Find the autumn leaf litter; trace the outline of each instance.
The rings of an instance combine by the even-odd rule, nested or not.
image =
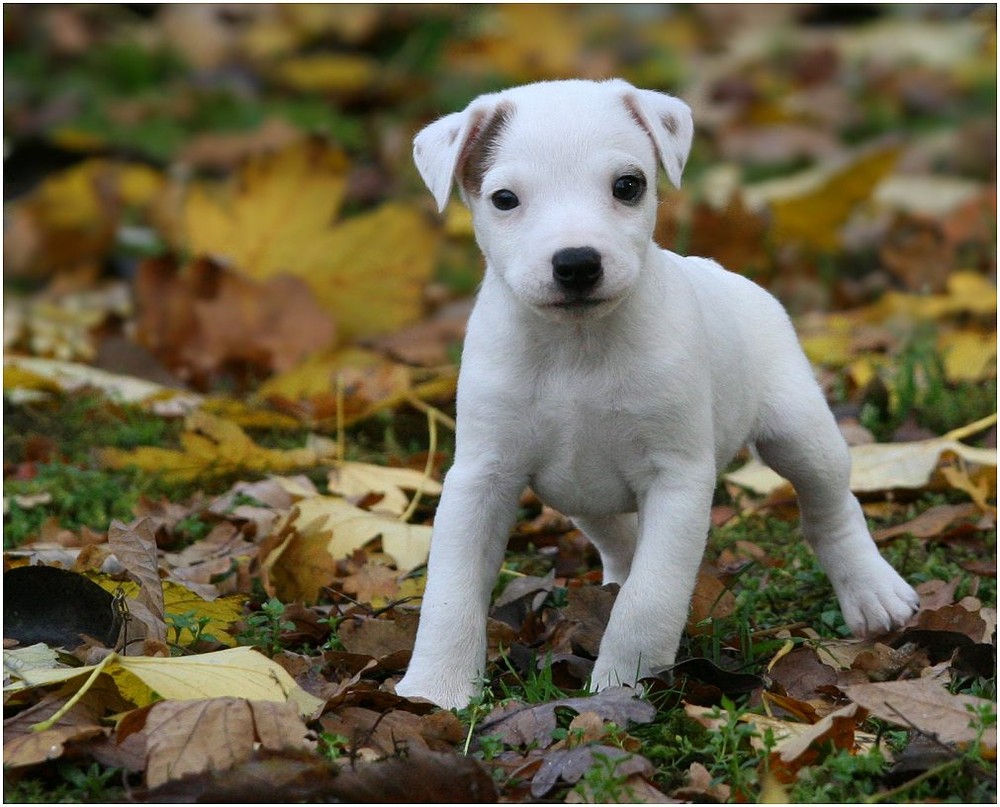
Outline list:
[[[975,106],[984,87],[995,87],[995,19],[885,14],[865,24],[820,25],[807,10],[773,10],[751,21],[732,8],[702,7],[643,18],[550,6],[480,7],[476,25],[459,25],[456,11],[353,6],[232,8],[173,6],[151,11],[142,41],[168,43],[185,67],[157,66],[174,91],[139,98],[116,86],[97,128],[113,138],[93,148],[71,128],[95,125],[69,101],[27,104],[6,122],[16,141],[42,134],[76,157],[41,174],[5,205],[5,771],[13,783],[49,782],[67,769],[119,770],[136,801],[569,801],[926,800],[957,792],[988,797],[995,772],[996,287],[995,238],[995,111]],[[721,260],[772,289],[787,305],[852,447],[854,477],[876,539],[917,585],[922,608],[907,627],[888,637],[849,639],[795,534],[792,491],[749,457],[723,477],[679,665],[649,680],[643,696],[624,688],[582,693],[618,588],[602,585],[594,554],[568,521],[526,493],[489,619],[489,679],[483,699],[457,715],[394,695],[415,634],[435,504],[451,452],[457,353],[479,262],[467,214],[456,204],[437,222],[409,164],[407,141],[419,124],[491,84],[611,72],[685,96],[698,110],[701,137],[685,187],[661,204],[656,238]],[[187,71],[256,77],[241,102],[261,111],[276,98],[311,99],[331,138],[269,110],[242,132],[204,130],[206,89],[189,84]],[[64,65],[132,30],[102,24],[101,11],[53,7],[37,17],[11,16],[13,49],[38,36]],[[54,466],[86,467],[138,491],[125,513],[67,520],[66,489],[31,486]],[[76,454],[53,424],[78,404],[134,431]],[[158,141],[135,124],[189,125],[178,140]],[[421,48],[438,48],[435,68],[405,66]],[[37,593],[71,574],[52,609]],[[424,37],[386,61],[384,50],[415,32]],[[136,145],[155,149],[154,159],[131,159]],[[775,31],[799,44],[775,50]],[[85,433],[93,414],[65,426]],[[830,784],[845,759],[857,766]]]

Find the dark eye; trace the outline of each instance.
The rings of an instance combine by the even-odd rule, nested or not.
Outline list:
[[[518,197],[511,191],[505,189],[501,189],[492,194],[491,199],[492,203],[498,210],[505,211],[518,207],[520,203]]]
[[[646,188],[646,181],[644,177],[635,175],[623,175],[616,179],[613,186],[613,196],[617,199],[626,203],[635,203],[639,201],[643,195]]]

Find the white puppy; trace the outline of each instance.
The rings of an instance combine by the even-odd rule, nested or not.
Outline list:
[[[905,623],[917,605],[917,596],[879,554],[849,486],[848,451],[782,306],[762,288],[706,259],[678,256],[653,244],[658,162],[678,186],[694,131],[689,107],[672,97],[614,80],[542,82],[488,95],[424,128],[415,138],[415,163],[442,210],[457,179],[488,265],[465,341],[458,392],[456,453],[437,511],[420,623],[412,660],[396,691],[450,707],[464,707],[481,687],[485,661],[487,608],[524,486],[573,519],[600,551],[605,581],[622,584],[592,673],[592,687],[631,683],[674,662],[705,544],[717,474],[743,445],[751,444],[766,462],[796,485],[803,531],[832,582],[850,629],[874,635]]]

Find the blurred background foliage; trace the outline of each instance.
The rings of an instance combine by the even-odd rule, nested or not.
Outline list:
[[[410,140],[421,126],[484,92],[535,79],[623,77],[636,85],[679,94],[693,106],[697,134],[683,189],[665,191],[656,236],[664,247],[711,257],[769,287],[790,308],[833,400],[850,406],[881,439],[916,435],[898,431],[924,409],[913,426],[938,432],[995,408],[996,73],[995,5],[927,5],[357,5],[343,4],[11,5],[4,6],[5,239],[5,354],[78,362],[176,387],[248,396],[299,421],[322,423],[333,417],[335,378],[346,374],[349,418],[361,418],[422,388],[425,399],[449,397],[468,304],[482,270],[468,217],[457,201],[439,218],[411,163]],[[52,372],[7,363],[4,384],[44,390]]]

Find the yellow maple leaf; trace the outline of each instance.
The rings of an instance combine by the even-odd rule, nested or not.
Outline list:
[[[334,225],[346,187],[346,158],[315,140],[307,140],[273,154],[259,155],[246,164],[235,181],[213,193],[202,187],[194,188],[186,201],[184,215],[188,247],[192,253],[225,260],[237,270],[260,281],[284,273],[304,280],[324,309],[335,316],[340,336],[347,338],[391,332],[418,319],[423,312],[422,291],[435,266],[440,229],[429,222],[418,207],[392,202]]]
[[[188,248],[192,254],[222,258],[243,272],[259,279],[294,270],[303,244],[330,227],[340,209],[346,188],[347,159],[341,151],[329,147],[317,139],[308,139],[275,153],[257,155],[244,164],[236,179],[221,187],[193,186],[184,206],[184,220]]]

